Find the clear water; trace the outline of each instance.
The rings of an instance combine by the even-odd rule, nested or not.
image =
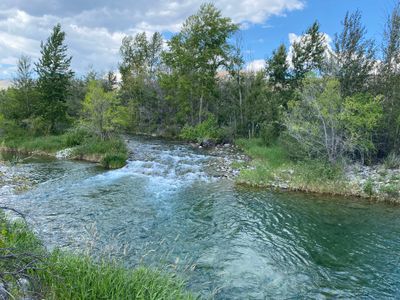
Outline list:
[[[67,161],[29,161],[13,167],[3,167],[3,171],[27,176],[35,186],[27,192],[17,193],[6,187],[0,188],[1,202],[11,205],[27,214],[35,229],[48,247],[61,247],[73,250],[90,250],[95,254],[109,254],[120,258],[130,268],[142,263],[174,270],[187,279],[189,288],[206,298],[227,299],[277,299],[300,298],[389,299],[400,298],[400,207],[358,200],[262,191],[236,187],[231,181],[209,176],[209,164],[218,158],[197,152],[185,146],[151,140],[137,140],[129,143],[134,152],[125,169],[105,171],[91,164]]]

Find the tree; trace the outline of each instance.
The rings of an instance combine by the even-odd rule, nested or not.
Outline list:
[[[162,64],[160,59],[161,55],[163,40],[161,34],[156,32],[149,40],[145,32],[137,34],[135,37],[128,36],[123,39],[120,51],[122,61],[119,68],[122,78],[122,83],[120,93],[121,97],[130,110],[131,122],[131,128],[141,131],[149,130],[159,119],[160,103],[160,89],[157,81],[157,77]]]
[[[295,41],[292,46],[292,55],[291,59],[293,66],[293,80],[296,87],[301,85],[302,80],[304,79],[306,74],[312,71],[316,72],[320,72],[322,68],[324,62],[326,50],[326,40],[324,34],[320,32],[319,28],[319,24],[316,20],[300,38],[299,41]]]
[[[368,153],[374,150],[374,145],[372,142],[372,137],[373,131],[378,127],[378,122],[382,115],[381,108],[380,97],[374,97],[368,94],[359,94],[355,96],[343,98],[340,92],[340,85],[339,81],[332,79],[308,79],[305,84],[301,94],[301,101],[290,102],[290,112],[286,115],[285,124],[288,134],[298,142],[306,151],[310,156],[327,159],[330,163],[336,163],[345,153],[354,155],[359,157],[363,160]]]
[[[61,30],[61,25],[57,24],[53,29],[52,33],[45,43],[41,42],[41,57],[35,65],[38,76],[38,88],[40,95],[40,100],[37,109],[36,114],[44,119],[49,125],[49,131],[53,133],[60,131],[67,121],[67,113],[66,101],[68,94],[68,89],[70,85],[70,81],[74,74],[70,67],[72,57],[67,55],[67,47],[64,43],[66,33]]]
[[[207,105],[214,96],[216,81],[217,70],[227,66],[232,47],[228,42],[229,37],[238,29],[237,25],[233,24],[230,18],[221,17],[221,12],[211,4],[203,4],[195,15],[190,16],[184,23],[181,31],[168,42],[169,51],[164,54],[164,58],[166,65],[171,69],[172,75],[185,78],[184,81],[190,81],[192,86],[187,90],[188,94],[183,98],[190,103],[183,105],[191,107],[191,123],[196,123],[194,116],[195,109],[197,112],[197,123],[201,123],[207,109]]]
[[[127,119],[128,119],[126,107],[122,106],[115,93],[113,92],[105,92],[100,82],[94,80],[89,83],[88,90],[83,103],[83,108],[81,121],[90,131],[94,133],[102,139],[110,138],[112,134],[127,126]]]
[[[384,41],[382,49],[383,57],[378,84],[378,89],[384,96],[384,102],[383,100],[385,116],[381,130],[381,148],[382,152],[387,153],[391,151],[398,152],[400,144],[400,84],[399,86],[400,78],[400,1],[394,8],[391,14],[388,16],[384,32]]]
[[[32,69],[31,58],[27,56],[22,55],[19,59],[17,63],[17,74],[14,80],[14,86],[17,90],[17,97],[16,101],[19,102],[19,112],[21,115],[21,119],[30,118],[34,110],[36,98],[35,82],[32,77],[33,73]]]
[[[341,33],[336,35],[334,41],[334,53],[338,66],[338,74],[335,75],[339,78],[341,89],[342,96],[350,96],[356,93],[367,91],[368,85],[368,81],[375,66],[375,50],[373,41],[366,38],[366,30],[361,21],[361,13],[357,10],[354,14],[347,13],[343,22],[343,29]]]

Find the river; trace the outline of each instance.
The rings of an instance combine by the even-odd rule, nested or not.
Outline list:
[[[132,138],[129,145],[133,152],[125,168],[107,171],[89,163],[60,160],[29,159],[15,165],[3,165],[1,171],[8,176],[25,179],[32,187],[25,191],[16,191],[10,183],[4,183],[0,191],[0,202],[18,209],[26,214],[35,231],[49,248],[59,247],[73,251],[87,251],[95,255],[107,255],[121,259],[128,268],[143,264],[175,271],[187,280],[188,288],[206,298],[225,299],[285,299],[300,298],[323,299],[327,298],[380,299],[400,298],[400,207],[354,199],[335,198],[289,193],[281,193],[236,187],[232,180],[212,175],[209,171],[209,164],[220,158],[181,144],[145,139]]]

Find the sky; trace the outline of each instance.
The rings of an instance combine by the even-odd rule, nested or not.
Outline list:
[[[166,40],[176,33],[185,19],[196,12],[203,1],[191,0],[178,0],[172,1],[156,0],[0,0],[0,79],[12,79],[15,75],[16,60],[22,55],[29,55],[35,63],[40,55],[40,42],[46,40],[55,24],[60,22],[66,34],[66,43],[73,58],[72,67],[78,76],[84,75],[88,70],[92,69],[100,73],[118,69],[119,49],[123,37],[144,31],[150,34],[156,31],[161,32]],[[346,13],[359,9],[362,13],[364,23],[368,31],[368,36],[381,45],[383,29],[387,16],[395,4],[395,0],[213,0],[216,7],[222,10],[223,15],[227,16],[240,25],[244,55],[249,69],[256,69],[262,67],[264,61],[282,42],[287,45],[306,30],[316,19],[321,24],[321,31],[331,38],[341,30],[341,21]]]

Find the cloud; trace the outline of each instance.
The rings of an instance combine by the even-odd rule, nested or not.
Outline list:
[[[67,1],[59,0],[1,0],[0,5],[0,57],[7,61],[15,63],[18,57],[22,54],[31,55],[35,61],[40,56],[40,42],[46,39],[55,23],[60,23],[67,34],[66,41],[73,59],[73,68],[80,74],[86,71],[91,64],[96,70],[103,71],[117,67],[119,57],[118,52],[123,36],[143,31],[151,33],[157,31],[166,33],[179,31],[182,22],[190,15],[196,12],[203,1],[199,0],[181,0],[169,1],[155,0],[151,1],[145,0],[132,1],[128,0],[117,0],[111,1],[101,0],[91,1],[71,0]],[[244,29],[256,24],[264,24],[272,16],[284,16],[287,12],[303,9],[306,0],[214,0],[215,5],[222,10],[223,14],[232,18],[234,22],[240,23]],[[10,73],[12,69],[0,65],[0,78]]]
[[[262,70],[265,66],[265,60],[261,59],[256,59],[258,60],[254,60],[246,64],[246,68],[245,66],[246,71],[251,72],[256,72]]]

